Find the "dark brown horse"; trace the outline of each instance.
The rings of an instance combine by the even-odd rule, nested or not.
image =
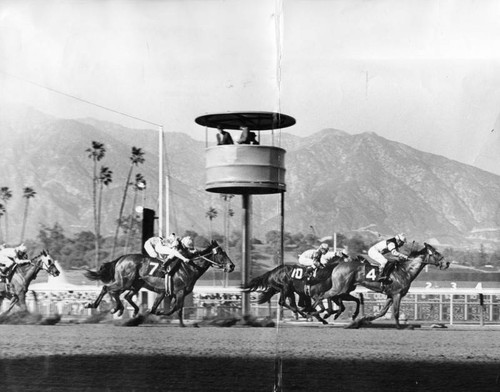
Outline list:
[[[92,303],[86,305],[87,308],[97,308],[105,295],[109,294],[114,300],[116,305],[110,312],[123,315],[124,307],[120,299],[122,293],[127,292],[124,298],[129,302],[134,309],[134,317],[138,315],[140,309],[131,298],[143,287],[158,294],[151,311],[152,314],[163,314],[156,310],[166,295],[165,280],[165,273],[160,271],[161,264],[159,260],[138,254],[131,254],[122,256],[110,262],[104,263],[98,271],[86,270],[85,275],[88,279],[105,283],[97,299]],[[211,267],[222,269],[226,272],[234,271],[234,265],[226,253],[215,240],[206,249],[198,251],[195,257],[189,263],[180,263],[173,277],[173,293],[169,298],[173,300],[170,310],[164,315],[170,315],[177,311],[181,326],[184,326],[183,319],[184,298],[191,293],[197,280]]]
[[[43,270],[54,276],[58,276],[60,273],[47,250],[43,250],[40,254],[31,259],[30,263],[15,266],[11,273],[9,274],[10,280],[7,291],[0,293],[0,307],[5,298],[10,299],[10,303],[9,307],[2,315],[6,314],[17,304],[22,311],[27,312],[26,299],[26,294],[29,288],[30,283],[36,278],[38,273]]]
[[[295,314],[296,318],[300,315],[308,319],[308,313],[310,313],[322,323],[327,324],[325,319],[334,313],[335,319],[346,309],[341,300],[348,300],[356,302],[357,306],[353,319],[359,314],[359,299],[349,294],[344,295],[334,298],[333,301],[339,306],[338,310],[334,311],[330,299],[328,302],[328,310],[323,306],[322,301],[315,304],[321,308],[320,312],[327,311],[326,315],[322,317],[315,310],[311,304],[311,298],[315,300],[318,296],[331,287],[331,275],[332,271],[339,263],[343,258],[336,256],[324,267],[316,270],[316,276],[310,281],[310,292],[306,290],[306,279],[305,267],[298,264],[290,264],[279,266],[252,280],[242,289],[246,291],[260,291],[261,293],[257,303],[262,304],[270,301],[273,296],[280,293],[278,304],[289,309]],[[299,295],[299,302],[298,307],[296,301],[295,294]]]
[[[407,261],[399,262],[396,265],[390,276],[392,283],[384,284],[377,281],[378,273],[377,275],[378,268],[371,265],[361,256],[347,263],[342,263],[332,271],[331,279],[332,283],[332,287],[317,298],[315,305],[324,299],[330,298],[334,299],[351,292],[355,289],[357,285],[361,285],[373,291],[385,294],[387,298],[385,305],[379,312],[374,315],[364,317],[354,322],[350,327],[358,327],[366,322],[370,322],[386,314],[391,305],[393,306],[393,314],[397,328],[401,328],[399,321],[399,314],[401,299],[407,294],[411,284],[423,269],[425,265],[435,265],[441,269],[445,269],[449,267],[449,262],[444,262],[443,256],[434,248],[430,245],[425,243],[421,250],[412,252]]]

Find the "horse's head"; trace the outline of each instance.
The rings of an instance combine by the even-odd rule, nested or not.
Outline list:
[[[234,270],[235,266],[229,257],[219,244],[214,240],[212,240],[210,247],[212,251],[213,256],[213,260],[215,264],[215,266],[221,269],[224,269],[225,272],[231,272]]]
[[[448,268],[450,263],[444,261],[444,256],[443,256],[432,246],[426,243],[424,243],[425,251],[425,255],[427,263],[430,264],[437,266],[440,270]]]
[[[54,262],[47,250],[44,249],[41,253],[40,255],[36,256],[33,260],[34,262],[39,263],[39,266],[48,273],[53,276],[57,276],[61,273],[60,272]]]

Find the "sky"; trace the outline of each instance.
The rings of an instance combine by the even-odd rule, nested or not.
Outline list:
[[[153,128],[159,124],[167,131],[184,132],[197,139],[204,140],[205,130],[193,121],[202,114],[235,111],[278,111],[295,117],[298,124],[283,131],[305,137],[328,127],[352,133],[374,132],[386,138],[469,164],[477,164],[485,157],[495,158],[500,149],[500,2],[493,0],[472,1],[338,0],[137,0],[107,1],[94,0],[54,1],[3,0],[0,4],[0,114],[14,104],[24,104],[60,118],[94,117],[136,128]]]

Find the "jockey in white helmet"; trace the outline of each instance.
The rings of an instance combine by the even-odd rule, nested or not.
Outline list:
[[[300,255],[298,260],[299,264],[303,265],[307,267],[306,271],[309,276],[313,275],[316,269],[321,266],[321,257],[326,254],[329,250],[329,244],[323,243],[316,249],[311,249],[304,252]]]
[[[395,257],[400,258],[407,260],[409,257],[404,254],[399,252],[399,248],[406,242],[406,238],[404,234],[400,233],[386,240],[379,241],[368,250],[368,256],[372,259],[380,264],[380,276],[378,281],[383,282],[388,282],[390,270],[389,272],[387,266],[388,261],[384,255],[391,253],[390,254]]]

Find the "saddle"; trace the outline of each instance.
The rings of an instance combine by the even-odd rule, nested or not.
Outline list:
[[[368,263],[372,266],[375,267],[379,268],[380,266],[380,264],[373,259],[367,255],[363,254],[364,255],[359,254],[358,256],[357,254],[357,260],[361,263],[363,264],[367,262]]]

